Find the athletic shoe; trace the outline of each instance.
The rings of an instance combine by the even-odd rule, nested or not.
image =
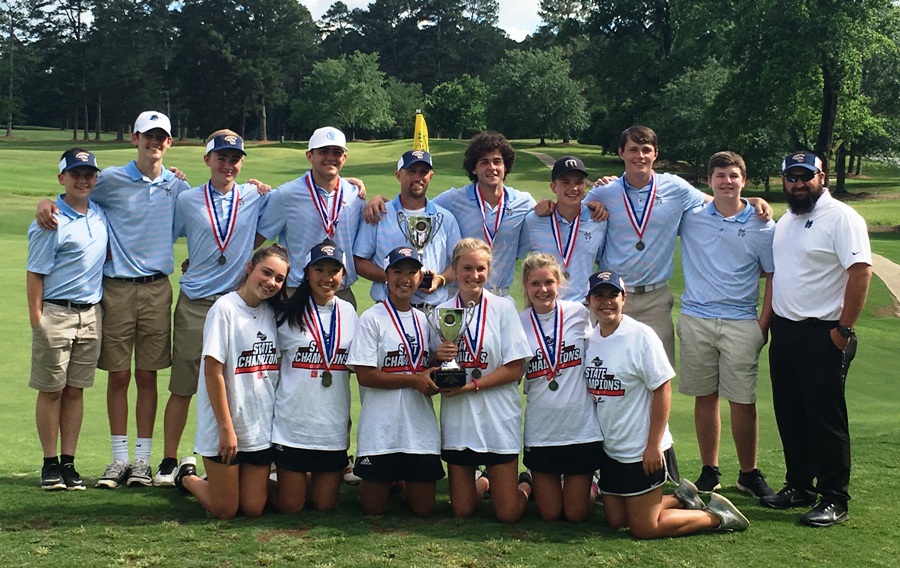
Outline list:
[[[41,470],[41,487],[43,490],[52,491],[66,489],[66,485],[60,473],[60,465],[54,463],[43,466]]]
[[[596,471],[592,474],[591,497],[597,502],[599,502],[599,498],[601,493],[599,486],[600,479],[599,475]]]
[[[701,475],[695,483],[697,490],[702,493],[710,493],[722,487],[719,481],[721,475],[717,466],[708,466],[704,465],[701,471]]]
[[[785,485],[779,492],[771,496],[760,498],[760,504],[766,507],[774,509],[784,509],[800,507],[810,507],[816,504],[816,495],[815,493],[788,485]]]
[[[73,463],[66,463],[61,466],[61,474],[67,490],[85,490],[85,484],[81,476],[75,469]]]
[[[350,485],[359,485],[363,479],[356,475],[355,475],[353,470],[354,464],[353,457],[351,454],[348,458],[348,464],[343,471],[343,481]]]
[[[129,487],[140,486],[148,486],[152,485],[152,471],[149,462],[146,458],[136,458],[132,465],[130,474],[127,480],[127,484]]]
[[[775,495],[775,491],[766,483],[765,476],[761,473],[759,469],[755,469],[749,472],[740,472],[736,485],[738,489],[759,499]]]
[[[178,460],[174,458],[164,458],[160,464],[154,477],[152,482],[153,486],[160,487],[174,487],[174,479],[178,465]]]
[[[476,482],[483,477],[488,483],[488,488],[484,494],[482,498],[490,498],[490,483],[488,474],[486,468],[476,467],[474,474],[474,478]]]
[[[708,506],[703,509],[714,515],[720,519],[720,525],[713,530],[718,532],[730,532],[734,531],[738,532],[745,531],[749,526],[749,521],[728,499],[721,495],[716,493],[710,493],[710,498]]]
[[[175,487],[185,494],[191,493],[183,486],[183,479],[187,476],[197,476],[196,463],[196,458],[189,456],[188,457],[182,458],[179,463],[177,472],[174,478]]]
[[[705,506],[699,495],[697,487],[686,478],[682,478],[679,484],[671,495],[683,504],[685,509],[694,510],[702,510]]]
[[[532,474],[527,469],[520,473],[518,477],[518,484],[524,483],[528,485],[530,489],[529,496],[529,501],[534,501],[534,486]]]
[[[123,460],[117,459],[108,465],[102,477],[96,482],[95,487],[100,488],[115,489],[124,485],[131,471],[131,466]]]
[[[817,527],[827,527],[842,523],[850,519],[846,503],[823,499],[814,507],[800,518],[800,523],[808,526]]]

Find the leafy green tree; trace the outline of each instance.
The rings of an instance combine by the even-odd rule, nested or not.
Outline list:
[[[576,135],[588,125],[585,100],[580,83],[569,76],[570,67],[559,47],[545,51],[535,50],[510,50],[491,72],[488,87],[491,94],[488,105],[488,126],[502,131],[510,136],[519,137],[538,136],[543,146],[547,137],[567,140]]]
[[[389,133],[395,138],[407,138],[412,137],[414,131],[415,117],[416,110],[422,108],[425,100],[421,85],[417,83],[405,83],[393,77],[387,77],[385,81],[385,89],[390,100],[390,113],[393,124]]]
[[[293,125],[307,131],[328,124],[349,131],[354,140],[358,130],[376,131],[385,130],[392,127],[391,100],[385,88],[385,73],[378,69],[378,55],[357,52],[351,55],[322,61],[315,64],[299,96],[291,105]]]
[[[460,139],[469,134],[486,129],[486,114],[488,94],[487,86],[478,78],[465,74],[457,79],[437,85],[428,96],[426,102],[428,121],[432,130],[440,135],[445,134],[449,137],[455,135]]]

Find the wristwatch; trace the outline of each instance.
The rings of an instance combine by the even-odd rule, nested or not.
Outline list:
[[[855,335],[855,333],[852,327],[838,325],[836,328],[838,332],[841,336],[845,338],[849,338]]]

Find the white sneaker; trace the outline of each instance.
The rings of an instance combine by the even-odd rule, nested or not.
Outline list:
[[[348,464],[345,468],[343,472],[343,481],[350,485],[359,485],[363,479],[354,474],[353,470],[354,466],[353,456],[351,455],[348,459]]]
[[[127,480],[126,485],[130,487],[139,486],[148,486],[152,485],[152,471],[149,462],[146,458],[135,458],[135,459],[131,467],[131,472]]]
[[[124,485],[130,473],[130,465],[123,460],[117,459],[108,465],[102,477],[98,479],[95,485],[96,488],[101,488],[114,489]]]
[[[174,481],[178,466],[178,460],[171,458],[166,458],[161,462],[153,479],[153,486],[160,487],[174,487],[175,485]]]

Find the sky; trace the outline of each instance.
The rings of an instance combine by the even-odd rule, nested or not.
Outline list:
[[[538,14],[540,0],[499,0],[499,27],[507,32],[510,37],[517,41],[521,41],[529,34],[533,33],[541,23]],[[309,9],[314,19],[318,21],[328,8],[333,4],[334,0],[300,0]],[[372,0],[343,0],[350,9],[357,8],[366,8]]]

